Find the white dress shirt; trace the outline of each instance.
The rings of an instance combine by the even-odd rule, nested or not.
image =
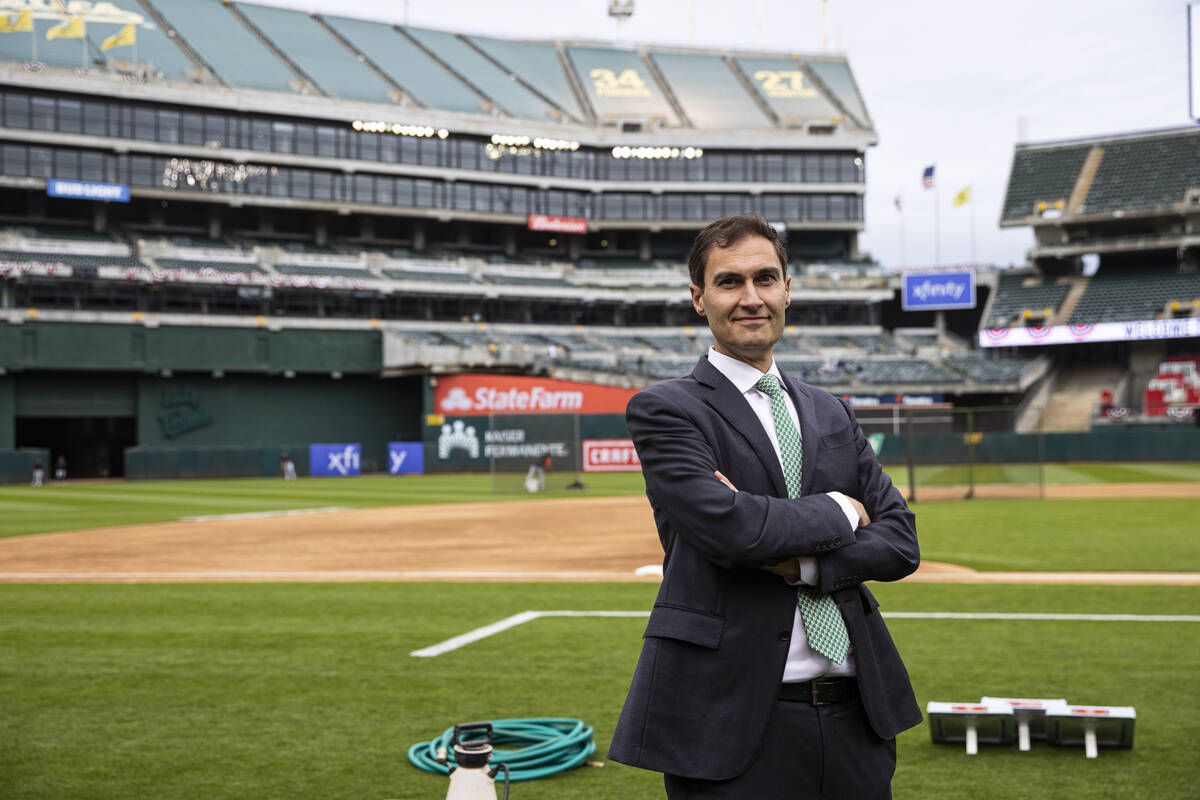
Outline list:
[[[788,656],[782,680],[786,682],[804,681],[827,675],[848,676],[855,674],[852,647],[842,663],[836,664],[810,647],[798,607],[795,611]],[[720,353],[710,347],[708,361],[728,379],[743,395],[768,436],[782,469],[782,458],[770,405],[770,397],[754,387],[764,374],[753,366]],[[816,557],[798,557],[802,584],[817,585],[819,577],[819,566]],[[827,495],[839,504],[852,530],[858,529],[858,513],[841,492],[831,492]],[[802,436],[797,412],[789,393],[785,390],[782,395],[798,436]],[[782,381],[782,376],[773,359],[767,372]],[[725,475],[737,487],[737,475]]]

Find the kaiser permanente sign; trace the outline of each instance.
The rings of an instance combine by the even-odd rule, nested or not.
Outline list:
[[[626,404],[638,390],[526,376],[480,374],[460,374],[437,377],[434,395],[435,414],[460,416],[483,416],[493,414],[624,414]]]
[[[1036,327],[1024,327],[993,329],[983,329],[978,335],[980,347],[1005,347],[1115,341],[1126,341],[1200,337],[1200,318],[1179,318],[1181,319],[1113,322]]]

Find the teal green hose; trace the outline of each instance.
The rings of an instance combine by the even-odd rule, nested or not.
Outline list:
[[[557,718],[511,719],[490,721],[493,728],[492,743],[495,749],[490,764],[508,763],[511,781],[516,782],[546,777],[581,765],[595,752],[593,729],[577,719]],[[452,742],[454,730],[453,725],[432,741],[415,743],[408,751],[408,758],[413,765],[425,771],[447,775],[454,762]],[[438,761],[439,750],[444,750],[446,763]]]

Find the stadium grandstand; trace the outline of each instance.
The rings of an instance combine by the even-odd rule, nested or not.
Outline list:
[[[1163,169],[1195,193],[1196,138],[1173,133],[1108,142],[1105,160],[1090,143],[1019,149],[1003,225],[1033,225],[1038,236],[1032,272],[978,275],[981,308],[943,313],[903,311],[898,277],[861,251],[867,154],[878,136],[849,64],[841,57],[571,41],[517,41],[215,0],[120,0],[69,4],[81,36],[45,36],[65,15],[41,3],[9,12],[11,32],[0,34],[0,384],[0,452],[39,446],[68,456],[76,475],[123,475],[127,450],[301,446],[312,441],[427,439],[436,376],[462,372],[506,373],[633,387],[687,372],[709,341],[688,300],[685,256],[697,230],[716,217],[756,210],[786,235],[795,285],[779,361],[797,375],[865,405],[1013,406],[1044,380],[1052,360],[1041,353],[976,347],[980,331],[1085,314],[1106,284],[1078,273],[1080,253],[1103,251],[1102,282],[1132,268],[1163,273],[1143,302],[1159,309],[1198,298],[1193,274],[1178,274],[1166,255],[1186,246],[1182,210],[1169,217],[1132,213],[1138,202],[1162,211],[1199,198],[1156,194],[1157,181],[1125,185],[1123,175],[1145,171],[1145,147],[1159,147],[1183,165]],[[1060,241],[1048,235],[1079,215],[1082,222]]]
[[[1193,127],[1024,145],[1016,147],[1000,226],[1034,229],[1028,269],[1002,274],[982,316],[979,344],[1020,352],[1042,352],[1053,360],[1053,367],[1031,394],[1021,424],[1027,430],[1087,430],[1095,423],[1193,423],[1200,408],[1200,382],[1195,369],[1200,360],[1200,131]]]

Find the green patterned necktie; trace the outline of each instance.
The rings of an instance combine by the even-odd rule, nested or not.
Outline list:
[[[814,587],[805,585],[798,588],[797,601],[810,646],[814,651],[837,663],[843,662],[849,649],[849,638],[844,621],[833,598]],[[775,376],[768,374],[761,377],[754,387],[770,397],[771,411],[780,452],[788,498],[798,498],[801,494],[802,462],[802,443],[788,410],[779,381]]]

